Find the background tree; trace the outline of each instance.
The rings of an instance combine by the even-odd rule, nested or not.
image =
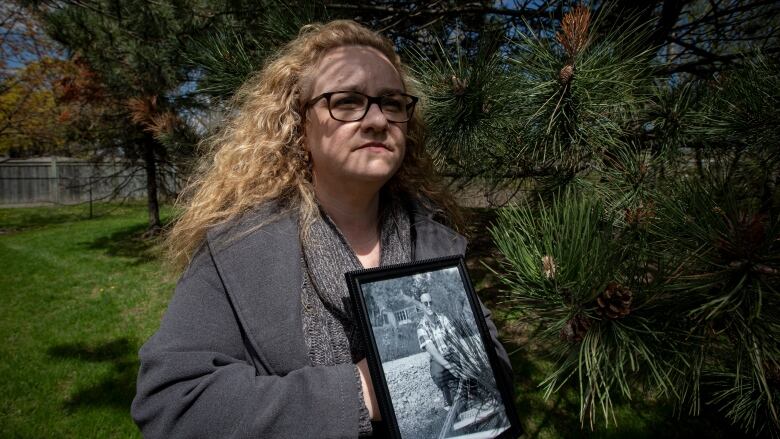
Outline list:
[[[64,126],[58,120],[61,110],[56,94],[55,85],[59,78],[74,71],[74,66],[64,58],[61,48],[45,34],[29,11],[14,3],[4,3],[0,8],[0,63],[0,154],[18,156],[49,153],[62,147],[65,142]]]
[[[107,1],[59,2],[48,4],[38,4],[37,10],[45,24],[48,34],[67,48],[71,57],[77,57],[81,62],[81,67],[90,69],[93,81],[101,84],[103,92],[102,102],[113,110],[104,113],[99,125],[113,127],[124,126],[122,134],[111,129],[107,130],[110,135],[92,136],[90,147],[95,151],[117,150],[132,163],[143,163],[146,175],[150,235],[160,230],[158,191],[161,174],[160,164],[171,164],[177,154],[188,155],[195,142],[194,128],[186,123],[186,109],[200,105],[185,92],[191,79],[181,54],[189,35],[203,31],[213,19],[209,10],[204,10],[197,1],[174,4]],[[179,133],[175,140],[169,135],[173,132]]]

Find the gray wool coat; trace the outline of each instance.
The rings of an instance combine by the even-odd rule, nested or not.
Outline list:
[[[314,367],[310,364],[302,330],[301,303],[302,270],[297,215],[280,211],[275,203],[269,203],[235,220],[210,230],[205,241],[180,279],[159,330],[141,347],[137,392],[131,408],[132,416],[146,438],[334,438],[357,437],[361,400],[354,364]],[[466,239],[427,216],[416,212],[412,219],[414,260],[465,253]],[[496,338],[496,328],[490,320],[490,313],[483,307],[495,348],[509,379],[512,373],[506,352]]]

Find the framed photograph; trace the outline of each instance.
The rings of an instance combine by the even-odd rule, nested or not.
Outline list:
[[[511,397],[510,385],[502,373],[494,347],[462,257],[457,256],[357,271],[346,273],[352,301],[367,343],[368,363],[382,418],[386,422],[391,437],[402,439],[458,438],[515,438],[522,432]]]

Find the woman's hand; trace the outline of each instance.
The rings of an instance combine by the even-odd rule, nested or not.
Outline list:
[[[379,412],[379,408],[373,388],[367,364],[367,360],[364,358],[356,364],[359,372],[363,395],[365,404],[368,410],[371,421],[377,421],[381,420],[381,416]]]

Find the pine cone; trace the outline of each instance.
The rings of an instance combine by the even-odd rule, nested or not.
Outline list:
[[[452,75],[451,79],[453,92],[456,96],[460,96],[464,94],[468,85],[468,81],[465,79],[461,79],[454,75]]]
[[[546,279],[552,279],[555,277],[557,266],[553,257],[549,255],[546,255],[541,258],[543,275],[544,274]]]
[[[564,85],[568,84],[574,76],[574,66],[571,64],[567,64],[560,70],[559,75],[559,81]]]
[[[632,301],[632,292],[627,288],[615,282],[610,282],[602,293],[596,297],[597,307],[596,312],[599,316],[610,319],[616,319],[624,317],[630,313]]]
[[[577,314],[566,322],[566,323],[559,333],[561,338],[562,339],[572,343],[579,342],[583,340],[591,324],[590,320],[586,315]]]
[[[624,217],[627,224],[631,226],[642,228],[647,227],[655,215],[655,207],[653,202],[650,202],[645,205],[641,203],[635,208],[628,208],[624,209]]]

